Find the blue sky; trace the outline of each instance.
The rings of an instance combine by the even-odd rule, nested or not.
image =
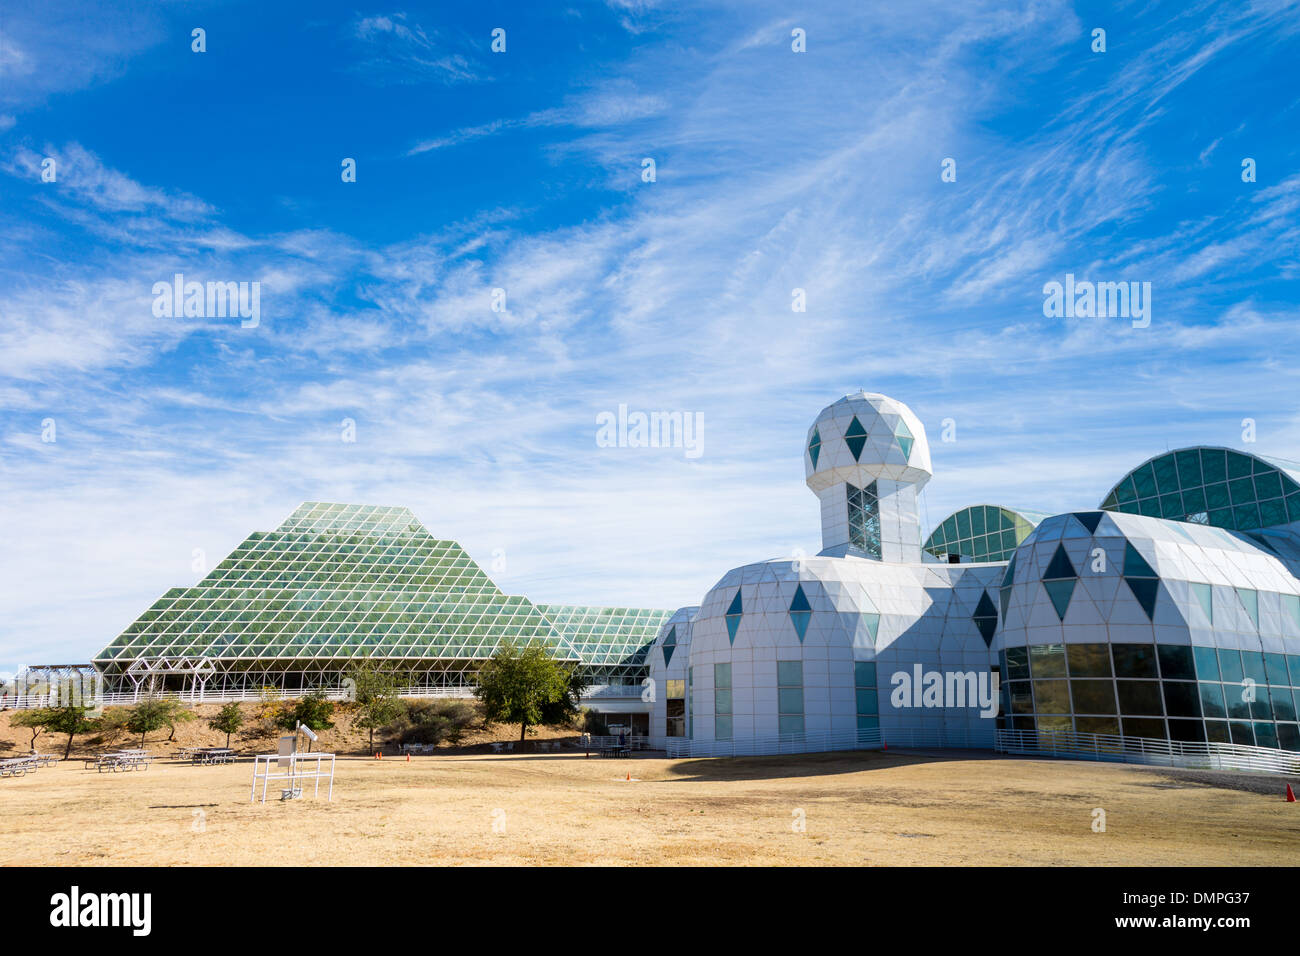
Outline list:
[[[272,528],[303,499],[409,505],[436,535],[458,539],[509,591],[544,601],[676,607],[696,601],[730,566],[820,546],[816,498],[801,484],[804,432],[822,406],[859,387],[905,400],[929,429],[936,475],[924,493],[925,530],[961,505],[987,501],[1048,511],[1094,506],[1123,472],[1163,449],[1205,442],[1298,459],[1300,123],[1300,11],[1295,4],[906,4],[666,4],[619,1],[566,6],[512,3],[362,7],[324,3],[8,4],[0,19],[0,373],[1,669],[90,657],[165,589],[193,582],[250,532]],[[1123,318],[1045,318],[1042,286],[1065,277],[1152,283],[1152,324],[1140,330]],[[260,282],[261,321],[154,316],[152,285],[179,272],[194,280]],[[704,451],[597,447],[596,415],[619,407],[701,414]],[[343,158],[357,160],[357,182],[341,182]],[[1242,419],[1256,419],[1257,442],[1243,445]],[[191,52],[193,28],[206,30],[207,52]],[[41,182],[43,159],[56,159],[57,181]],[[805,289],[807,312],[792,312],[792,289]],[[1242,182],[1242,159],[1255,159],[1258,180]],[[793,29],[806,30],[807,52],[791,51]],[[956,442],[938,440],[945,418],[956,422]],[[941,181],[943,159],[956,160],[956,182]],[[506,52],[489,49],[496,27],[506,30]],[[1091,51],[1096,27],[1106,29],[1106,52]],[[507,311],[491,310],[495,288],[506,290]],[[356,442],[341,441],[343,419],[355,421]]]

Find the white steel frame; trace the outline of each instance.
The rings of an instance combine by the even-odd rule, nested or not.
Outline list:
[[[328,779],[327,801],[332,801],[332,792],[335,764],[335,753],[298,753],[288,755],[274,754],[256,755],[254,760],[252,789],[250,793],[250,802],[257,802],[257,781],[262,780],[261,802],[265,803],[268,784],[270,780],[287,780],[289,792],[298,789],[298,781],[315,779],[314,797],[318,797],[321,779]],[[305,764],[310,761],[315,761],[311,769],[300,769],[299,764]],[[286,761],[288,765],[286,773],[275,773]],[[322,768],[322,761],[329,760],[328,770]],[[277,766],[272,766],[272,761],[276,762]]]

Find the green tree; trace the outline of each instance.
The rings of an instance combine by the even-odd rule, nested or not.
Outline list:
[[[171,718],[171,709],[162,697],[151,696],[143,699],[129,709],[126,727],[129,732],[140,735],[140,747],[144,747],[147,733],[155,731],[169,725]]]
[[[584,668],[577,666],[561,666],[567,675],[567,686],[564,694],[553,702],[543,707],[542,725],[556,727],[570,727],[584,716],[580,700],[592,683]]]
[[[33,708],[19,711],[11,717],[10,725],[32,730],[32,736],[29,749],[35,752],[37,739],[42,732],[48,729],[53,713],[52,708]]]
[[[208,721],[208,727],[213,730],[224,733],[226,737],[226,747],[229,748],[231,735],[242,727],[244,722],[244,716],[239,704],[233,702],[223,705],[215,716]]]
[[[165,722],[170,731],[168,741],[174,740],[175,729],[178,724],[195,720],[198,717],[196,713],[177,700],[165,697],[162,702],[164,708]]]
[[[97,729],[99,722],[87,716],[89,708],[76,705],[69,705],[52,709],[46,727],[50,732],[66,734],[67,738],[63,760],[68,760],[73,740],[76,735]]]
[[[308,727],[314,731],[319,731],[333,728],[334,724],[331,718],[335,708],[334,703],[328,700],[322,691],[313,691],[282,710],[277,718],[277,727],[295,732],[299,724]]]
[[[382,667],[369,660],[363,660],[349,672],[348,677],[353,683],[353,705],[357,713],[356,726],[369,731],[369,749],[373,752],[375,730],[390,725],[403,715],[405,709],[398,693],[402,684],[401,678],[395,670]]]
[[[525,738],[528,727],[549,722],[548,718],[554,707],[568,694],[571,676],[568,670],[555,661],[541,642],[535,640],[521,649],[508,641],[478,670],[474,692],[483,705],[485,721],[518,722],[521,726],[521,743]]]

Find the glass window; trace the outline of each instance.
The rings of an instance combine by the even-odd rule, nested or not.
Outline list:
[[[1084,680],[1070,680],[1070,689],[1073,701],[1073,711],[1077,714],[1108,714],[1112,715],[1117,713],[1114,686],[1114,682],[1110,680],[1086,679]]]
[[[1128,737],[1137,737],[1159,739],[1167,739],[1164,720],[1158,719],[1139,719],[1124,717],[1121,722],[1123,734]]]
[[[1223,689],[1229,718],[1250,718],[1250,704],[1247,699],[1247,688],[1239,683],[1235,684],[1225,683]]]
[[[1271,687],[1270,694],[1272,702],[1274,719],[1280,721],[1293,721],[1297,719],[1297,710],[1291,688]]]
[[[1122,678],[1155,678],[1157,674],[1155,644],[1112,644],[1112,650],[1116,676]]]
[[[1028,658],[1028,649],[1024,647],[1006,648],[1007,679],[1011,681],[1018,680],[1026,680],[1030,678]]]
[[[1243,721],[1231,720],[1229,724],[1231,739],[1231,743],[1255,746],[1255,739],[1252,724],[1247,721]]]
[[[715,688],[714,695],[715,701],[714,714],[730,714],[733,712],[732,699],[732,691],[728,688]]]
[[[1063,714],[1070,713],[1070,707],[1066,680],[1033,680],[1033,686],[1037,714]]]
[[[733,738],[733,717],[728,713],[727,715],[715,715],[715,739],[722,740],[729,740]]]
[[[1165,704],[1165,712],[1171,717],[1201,717],[1198,686],[1194,682],[1174,681],[1162,681]]]
[[[1080,716],[1075,718],[1075,728],[1078,733],[1118,735],[1120,731],[1118,718],[1112,717]]]
[[[802,715],[781,715],[779,718],[779,733],[784,736],[787,735],[800,735],[804,733],[804,719]]]
[[[1066,674],[1066,666],[1064,644],[1051,644],[1049,645],[1034,645],[1029,648],[1032,675],[1034,679],[1045,678],[1064,678]]]
[[[715,688],[721,688],[730,689],[732,686],[732,672],[730,663],[714,663],[714,684]]]
[[[1270,689],[1264,685],[1256,685],[1254,688],[1255,700],[1250,703],[1251,715],[1254,719],[1272,720],[1273,716]]]
[[[1226,721],[1216,720],[1208,720],[1204,722],[1208,741],[1215,742],[1227,743],[1231,742],[1228,725]]]
[[[1008,682],[1007,686],[1011,704],[1011,713],[1016,714],[1033,714],[1033,699],[1030,681],[1026,681]]]
[[[1180,719],[1171,718],[1168,722],[1169,734],[1171,740],[1187,742],[1203,742],[1206,738],[1204,726],[1200,720]]]
[[[1196,677],[1191,646],[1187,646],[1160,644],[1158,648],[1158,657],[1162,680],[1194,680]]]
[[[1265,669],[1269,684],[1275,686],[1290,686],[1284,654],[1265,652],[1264,657]]]
[[[875,689],[860,688],[856,689],[856,712],[858,716],[878,715],[878,694]]]
[[[778,687],[802,687],[803,682],[802,675],[802,661],[778,661],[777,666]]]
[[[1244,675],[1259,684],[1267,684],[1268,682],[1264,664],[1263,653],[1256,651],[1241,651]]]
[[[1112,677],[1112,672],[1109,645],[1102,643],[1095,644],[1067,644],[1069,671],[1071,678],[1091,678]]]
[[[1192,649],[1197,676],[1201,680],[1218,681],[1220,677],[1217,655],[1215,648],[1195,645]]]
[[[1240,683],[1245,676],[1243,672],[1240,652],[1234,649],[1220,648],[1218,652],[1220,669],[1222,678],[1225,683]]]
[[[1278,748],[1278,738],[1275,725],[1271,722],[1267,721],[1258,721],[1254,723],[1254,729],[1257,746]]]
[[[855,686],[861,688],[873,688],[877,687],[876,664],[874,661],[867,662],[863,661],[856,661],[854,666],[855,676]]]
[[[1225,705],[1222,685],[1215,683],[1199,683],[1198,688],[1202,711],[1206,718],[1222,718],[1227,716]]]
[[[803,688],[783,688],[778,689],[779,714],[803,714]]]
[[[1161,698],[1159,681],[1144,681],[1122,680],[1117,682],[1117,693],[1121,714],[1125,716],[1160,715],[1164,713]]]
[[[668,699],[681,698],[685,698],[685,681],[682,679],[672,679],[665,681],[666,689],[666,696]]]
[[[1300,727],[1293,723],[1279,723],[1277,727],[1279,747],[1286,750],[1300,751]]]

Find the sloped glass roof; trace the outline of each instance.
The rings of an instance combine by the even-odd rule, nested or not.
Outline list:
[[[669,611],[629,608],[579,606],[542,604],[536,606],[554,625],[559,633],[577,653],[584,664],[591,666],[639,666],[645,664],[646,656],[660,629],[673,614]]]
[[[1229,449],[1199,446],[1177,450],[1153,457],[1124,476],[1109,492],[1100,506],[1103,510],[1136,514],[1244,531],[1300,521],[1300,467]]]
[[[977,562],[1009,561],[1018,546],[1047,515],[1041,512],[990,505],[975,505],[958,510],[939,523],[923,545],[925,551],[941,559],[946,559],[949,554],[957,554]]]
[[[434,538],[409,510],[311,502],[299,506],[274,532],[254,532],[196,586],[169,590],[94,658],[97,664],[122,666],[139,657],[200,656],[235,662],[371,657],[401,660],[481,660],[491,656],[504,640],[544,642],[562,661],[621,659],[650,644],[669,611],[551,607],[564,624],[560,625],[525,597],[505,595],[456,542]],[[565,635],[581,638],[582,654]]]

